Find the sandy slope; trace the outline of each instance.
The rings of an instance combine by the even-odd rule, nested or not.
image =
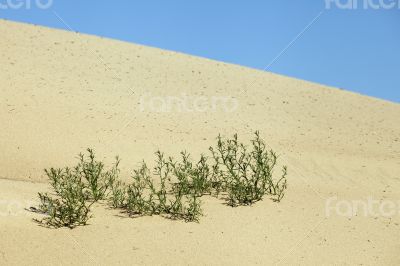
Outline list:
[[[350,218],[334,214],[326,216],[326,200],[334,195],[340,200],[400,200],[400,105],[340,90],[242,67],[161,50],[95,37],[0,20],[0,122],[3,128],[0,132],[0,220],[0,265],[109,264],[274,264],[398,265],[400,261],[400,205],[396,214],[389,217],[360,215]],[[206,151],[218,133],[228,135],[238,132],[246,141],[256,128],[289,167],[289,188],[285,200],[279,204],[266,200],[249,208],[229,208],[216,199],[204,198],[204,216],[199,225],[174,222],[159,217],[128,219],[101,206],[96,207],[91,225],[71,231],[44,229],[31,222],[32,215],[22,209],[36,200],[36,192],[47,189],[42,169],[46,167],[72,165],[76,154],[91,146],[108,162],[117,154],[123,158],[124,176],[142,159],[153,160],[153,153],[157,148],[175,156],[184,148],[196,155]],[[180,112],[176,101],[168,112],[158,112],[150,104],[183,95],[190,98],[189,105],[202,96],[204,113],[189,107]],[[228,112],[232,105],[212,104],[215,97],[228,97],[231,103],[239,103],[236,110]]]

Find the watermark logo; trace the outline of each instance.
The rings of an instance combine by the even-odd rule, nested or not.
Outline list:
[[[400,201],[382,200],[377,200],[372,198],[368,198],[365,200],[340,200],[336,197],[332,197],[326,200],[325,211],[326,217],[330,217],[333,215],[345,217],[350,218],[355,216],[374,217],[382,216],[383,217],[392,217],[400,215]]]
[[[332,8],[350,10],[363,9],[368,10],[366,9],[379,10],[383,10],[400,9],[400,0],[325,0],[325,8],[328,9],[334,9]]]
[[[45,9],[49,9],[53,4],[53,0],[0,0],[0,10],[11,10],[24,9],[28,10],[34,8]]]
[[[139,111],[144,112],[166,113],[173,112],[187,113],[200,112],[204,113],[207,112],[221,112],[232,113],[236,111],[239,107],[239,103],[237,99],[232,97],[226,96],[213,96],[209,97],[205,96],[198,96],[188,95],[184,93],[178,96],[152,96],[151,94],[147,94],[141,97],[139,103]]]

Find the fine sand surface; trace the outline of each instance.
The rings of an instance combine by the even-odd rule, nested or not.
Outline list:
[[[0,188],[0,265],[109,265],[113,264],[154,265],[275,265],[400,265],[400,105],[325,86],[247,68],[162,50],[91,36],[0,20]],[[37,192],[49,190],[43,168],[73,166],[77,154],[89,147],[93,147],[101,159],[111,162],[116,154],[122,158],[122,173],[127,179],[130,172],[143,158],[151,163],[154,159],[153,153],[158,149],[177,157],[181,150],[188,150],[195,158],[213,144],[218,133],[229,136],[236,132],[247,142],[255,129],[280,156],[281,162],[287,165],[289,187],[283,201],[277,204],[267,198],[251,207],[230,208],[224,205],[222,200],[204,197],[203,202],[204,215],[199,224],[172,221],[159,217],[129,218],[102,205],[96,205],[89,225],[72,230],[43,228],[31,221],[35,215],[23,210],[37,202]],[[397,204],[392,215],[359,211],[355,217],[343,217],[347,203],[354,201],[376,200],[378,205]],[[335,203],[346,199],[340,213],[335,211]],[[159,105],[168,101],[174,97],[171,105],[164,105],[164,113]],[[197,109],[191,105],[201,102]],[[179,105],[179,99],[188,105]]]

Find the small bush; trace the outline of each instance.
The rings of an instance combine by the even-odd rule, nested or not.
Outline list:
[[[277,155],[272,150],[268,151],[265,142],[260,138],[258,130],[254,138],[251,142],[252,146],[250,150],[243,143],[239,143],[236,133],[232,139],[224,139],[219,135],[216,148],[210,147],[211,152],[214,160],[214,166],[213,168],[219,177],[221,189],[228,193],[229,205],[233,206],[242,205],[249,205],[262,199],[265,194],[272,195],[276,201],[280,201],[284,195],[284,192],[287,186],[286,176],[287,174],[287,168],[283,166],[283,175],[278,181],[274,181],[273,172],[277,162]]]
[[[195,195],[191,196],[193,197],[188,197],[188,207],[183,211],[184,215],[183,217],[186,221],[190,222],[195,221],[195,222],[199,222],[199,217],[202,215],[201,202],[197,196]]]
[[[116,181],[118,177],[119,171],[118,167],[119,163],[118,157],[114,166],[108,171],[104,171],[104,164],[95,160],[94,152],[88,148],[88,159],[82,154],[79,155],[79,162],[77,166],[71,170],[70,168],[58,169],[51,168],[50,170],[44,170],[54,191],[54,198],[48,194],[39,193],[39,199],[41,203],[38,211],[49,216],[40,221],[36,220],[42,224],[52,227],[68,227],[73,228],[79,225],[85,225],[90,217],[90,208],[93,203],[106,197],[109,189]]]
[[[200,197],[206,194],[212,194],[213,190],[218,182],[210,167],[207,162],[207,158],[202,154],[198,163],[194,164],[191,162],[189,154],[185,152],[181,153],[182,158],[182,162],[174,161],[171,157],[169,160],[169,164],[172,171],[174,177],[176,177],[177,182],[173,184],[173,191],[179,191],[185,195],[192,194],[196,196],[196,197]]]
[[[127,191],[126,185],[119,180],[114,182],[111,185],[111,193],[110,200],[109,200],[113,208],[121,208],[125,206],[126,195]]]
[[[39,206],[39,212],[48,215],[43,220],[35,220],[44,225],[57,228],[62,227],[66,227],[73,228],[80,225],[85,225],[90,217],[89,215],[91,203],[88,202],[89,195],[86,190],[84,184],[75,169],[72,171],[68,168],[55,170],[53,168],[45,171],[51,181],[56,197],[52,197],[47,194],[39,193],[39,198],[41,203]]]
[[[114,165],[110,170],[105,171],[103,163],[95,160],[95,155],[92,149],[87,149],[88,155],[87,159],[83,154],[79,154],[79,163],[77,167],[79,174],[85,181],[86,186],[90,193],[90,198],[95,201],[97,201],[105,199],[110,188],[117,178],[119,173],[118,167],[120,162],[118,156]]]
[[[198,218],[201,214],[200,202],[196,195],[188,195],[188,189],[183,186],[171,191],[172,185],[171,180],[173,176],[171,161],[165,160],[164,155],[160,152],[156,152],[157,164],[153,172],[156,179],[152,178],[151,171],[144,162],[138,170],[134,170],[132,178],[133,182],[127,186],[125,203],[120,205],[130,216],[157,215],[168,215],[173,219],[183,219],[187,221],[198,221]]]
[[[39,193],[40,205],[38,211],[47,215],[42,221],[35,220],[50,227],[66,227],[73,228],[80,225],[85,225],[90,217],[90,208],[94,202],[107,199],[112,207],[121,209],[130,216],[161,215],[174,219],[180,219],[190,222],[194,221],[198,222],[202,214],[200,198],[204,195],[219,196],[221,192],[227,195],[228,204],[232,206],[249,205],[261,200],[266,194],[278,202],[284,197],[287,186],[287,167],[283,166],[281,178],[275,179],[273,173],[277,163],[278,157],[274,151],[269,150],[257,131],[254,138],[251,142],[250,148],[239,142],[236,133],[231,140],[218,136],[216,147],[210,147],[211,155],[210,159],[202,154],[198,163],[193,163],[188,153],[182,151],[180,160],[175,160],[170,156],[167,160],[161,151],[156,152],[156,164],[152,172],[144,161],[139,168],[133,171],[131,183],[126,184],[119,180],[119,165],[120,161],[118,157],[111,169],[105,170],[104,163],[96,161],[94,151],[88,148],[88,156],[80,154],[78,158],[79,162],[75,168],[53,169],[45,170],[54,191],[54,195]]]

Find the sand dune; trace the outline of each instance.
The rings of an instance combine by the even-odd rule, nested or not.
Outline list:
[[[0,20],[0,122],[3,128],[0,133],[0,265],[108,264],[209,264],[354,265],[400,265],[400,204],[396,208],[397,213],[389,216],[360,214],[351,218],[327,212],[327,199],[336,196],[338,200],[374,200],[398,203],[400,198],[400,105],[338,89],[243,67],[158,49],[91,36]],[[237,132],[245,142],[256,129],[281,156],[281,162],[288,165],[289,172],[287,197],[279,204],[266,200],[248,208],[228,208],[215,198],[204,198],[204,214],[199,225],[174,222],[157,217],[128,219],[102,206],[96,206],[90,225],[72,230],[51,230],[39,227],[31,221],[32,215],[23,209],[36,201],[36,193],[47,189],[43,169],[47,167],[73,165],[77,154],[90,146],[108,163],[118,154],[122,159],[122,173],[125,177],[143,159],[152,161],[154,152],[158,149],[175,156],[182,150],[189,150],[195,157],[208,149],[218,134],[229,135]]]

